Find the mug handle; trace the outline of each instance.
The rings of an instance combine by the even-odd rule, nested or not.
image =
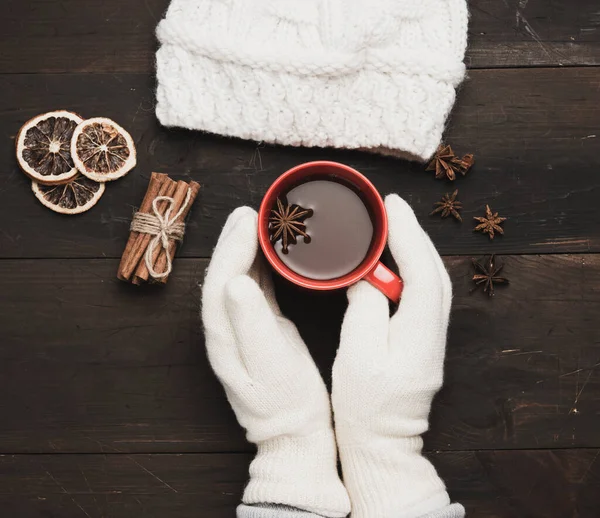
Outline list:
[[[403,288],[403,280],[382,263],[378,262],[373,269],[368,272],[364,278],[366,280],[380,291],[395,303],[399,303]]]

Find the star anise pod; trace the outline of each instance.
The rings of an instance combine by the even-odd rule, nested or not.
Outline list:
[[[498,212],[494,213],[493,214],[489,206],[490,205],[486,205],[486,212],[484,217],[475,217],[473,218],[481,223],[475,226],[474,231],[480,231],[489,235],[490,239],[493,239],[496,231],[500,234],[504,234],[504,231],[500,225],[508,218],[500,217],[498,216]]]
[[[445,177],[451,180],[456,180],[456,173],[460,173],[464,176],[472,166],[474,162],[474,156],[470,154],[465,155],[462,159],[456,156],[450,145],[440,145],[433,158],[426,168],[426,171],[435,171],[435,178],[440,179]]]
[[[497,264],[495,260],[495,256],[492,255],[485,258],[483,264],[478,262],[473,259],[472,261],[475,271],[475,273],[472,279],[476,286],[473,291],[480,286],[483,286],[483,291],[487,293],[490,297],[494,295],[494,284],[509,284],[509,280],[506,278],[498,276],[504,266],[501,264]]]
[[[425,171],[435,171],[435,177],[439,179],[445,176],[451,180],[455,180],[455,173],[451,163],[453,158],[456,158],[452,149],[448,144],[448,146],[440,145],[433,158],[427,167]]]
[[[313,209],[305,209],[295,204],[284,203],[278,197],[277,202],[277,208],[271,210],[271,215],[269,219],[270,242],[274,243],[280,239],[282,240],[282,251],[285,255],[289,252],[288,245],[297,243],[297,236],[302,236],[305,243],[309,243],[311,239],[306,232],[306,226],[303,221],[313,215]]]
[[[435,203],[436,208],[429,215],[433,215],[441,212],[441,217],[445,218],[451,215],[459,221],[462,222],[462,218],[459,213],[462,208],[462,203],[456,200],[456,198],[459,190],[455,190],[452,194],[446,194],[442,197],[441,201]]]
[[[452,163],[458,171],[464,176],[474,164],[474,154],[465,154],[462,158],[456,157],[452,160]]]

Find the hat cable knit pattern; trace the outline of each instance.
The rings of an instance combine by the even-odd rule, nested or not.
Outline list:
[[[426,160],[434,153],[441,139],[445,122],[455,100],[455,89],[466,75],[463,60],[466,46],[468,14],[465,0],[173,0],[156,33],[161,44],[157,56],[157,117],[163,125],[202,130],[223,135],[286,145],[369,149],[378,152]]]

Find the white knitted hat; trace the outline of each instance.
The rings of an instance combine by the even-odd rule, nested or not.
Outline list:
[[[466,0],[172,0],[165,19],[158,25],[157,34],[162,45],[157,54],[157,116],[162,124],[206,131],[224,135],[287,145],[370,149],[381,153],[408,155],[425,160],[434,153],[441,139],[446,119],[455,99],[455,89],[465,75],[463,59],[466,46],[467,14]]]

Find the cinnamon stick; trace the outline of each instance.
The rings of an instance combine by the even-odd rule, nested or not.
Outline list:
[[[141,233],[137,235],[132,247],[127,263],[123,269],[122,274],[124,280],[130,280],[132,275],[137,268],[145,253],[152,236],[144,233]],[[151,199],[153,200],[158,196],[172,196],[175,190],[177,183],[167,176],[163,181],[157,194]],[[160,202],[158,205],[158,212],[162,215],[166,209],[166,202]],[[150,204],[152,208],[152,201]]]
[[[180,216],[176,221],[181,222],[185,221],[197,196],[201,186],[196,182],[191,181],[188,188],[191,190],[190,198],[188,204]],[[167,251],[162,248],[156,263],[155,270],[160,272],[165,270],[167,263]],[[172,243],[168,250],[169,258],[172,262],[176,253],[177,243]],[[168,276],[155,280],[158,282],[164,284],[168,281],[169,276]],[[184,195],[184,202],[187,195],[187,189]],[[178,212],[181,207],[181,204],[177,209]]]
[[[173,196],[173,202],[170,214],[172,218],[179,211],[185,200],[189,186],[185,181],[178,181]],[[147,281],[149,278],[149,272],[145,260],[144,260],[139,263],[135,272],[135,278],[134,283],[138,284]],[[165,268],[159,269],[155,266],[158,258],[161,253],[165,253],[163,247],[155,247],[152,259],[152,264],[156,272],[163,272]],[[169,239],[170,247],[171,249],[175,247],[175,243]],[[177,221],[182,221],[179,217]],[[191,205],[191,199],[189,205]]]
[[[168,176],[165,174],[152,172],[150,181],[144,197],[138,212],[149,213],[152,209],[152,201],[157,197],[163,183]],[[132,252],[139,234],[139,232],[131,231],[127,243],[120,262],[117,275],[120,280],[128,280],[132,270]]]

